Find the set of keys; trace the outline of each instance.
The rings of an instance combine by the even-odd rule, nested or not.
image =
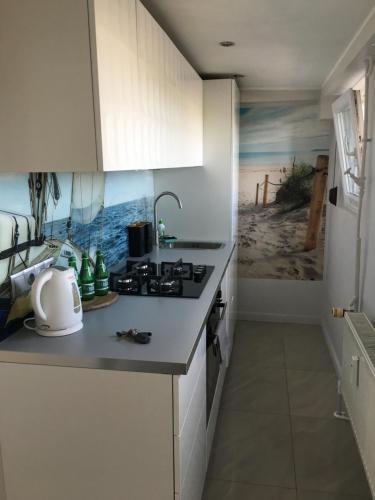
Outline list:
[[[127,331],[117,331],[116,333],[117,337],[121,338],[125,337],[127,338],[131,338],[137,343],[143,344],[147,344],[150,342],[152,334],[151,332],[139,332],[137,329],[133,328],[134,329],[130,329]]]

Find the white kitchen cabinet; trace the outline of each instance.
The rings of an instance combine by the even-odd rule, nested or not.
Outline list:
[[[175,493],[182,499],[200,500],[203,489],[206,470],[206,464],[205,460],[206,454],[206,334],[204,330],[198,345],[187,375],[173,376],[174,412],[174,434],[175,480]],[[196,466],[202,462],[202,466]]]
[[[231,257],[226,273],[227,281],[228,293],[227,297],[228,305],[227,317],[228,347],[228,365],[231,355],[234,339],[235,328],[237,317],[237,305],[238,289],[237,268],[238,252],[236,246]]]
[[[225,317],[223,323],[222,329],[223,331],[221,341],[223,345],[224,355],[227,367],[229,365],[233,344],[236,319],[237,303],[237,247],[235,247],[229,261],[221,283],[222,299],[224,303],[226,303]]]
[[[0,171],[54,171],[58,172],[99,171],[158,168],[202,165],[202,82],[200,78],[152,17],[138,0],[21,0],[2,0],[0,6],[0,109]]]
[[[138,114],[139,100],[139,85],[137,43],[136,8],[135,0],[89,0],[89,7],[91,31],[90,37],[92,45],[93,70],[94,107],[96,115],[96,122],[98,165],[98,170],[112,170],[137,169],[142,168],[139,156],[141,145],[139,138],[139,118]]]
[[[123,498],[130,500],[174,500],[173,446],[172,376],[165,375],[64,367],[28,365],[0,363],[0,438],[6,495],[6,500],[119,500]]]
[[[137,6],[137,27],[140,95],[140,135],[143,148],[142,155],[142,162],[145,168],[165,168],[198,166],[203,164],[203,87],[202,80],[185,58],[181,54],[167,35],[139,0]]]
[[[187,374],[180,376],[78,368],[7,363],[0,363],[0,500],[5,500],[2,496],[5,483],[6,500],[37,500],[44,499],[69,500],[118,500],[123,497],[129,500],[142,500],[150,498],[157,500],[200,500],[206,472],[206,333],[204,329]]]
[[[97,169],[97,159],[92,82],[92,75],[89,30],[89,19],[86,0],[1,0],[0,8],[0,172],[26,171],[85,171]]]

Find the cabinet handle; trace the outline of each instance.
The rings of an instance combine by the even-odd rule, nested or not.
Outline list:
[[[352,369],[354,366],[355,370],[355,381],[357,388],[359,385],[359,374],[360,360],[359,356],[352,355],[352,360],[351,365]]]
[[[220,321],[224,320],[227,308],[228,303],[226,301],[221,307],[223,308],[222,311],[220,318]]]

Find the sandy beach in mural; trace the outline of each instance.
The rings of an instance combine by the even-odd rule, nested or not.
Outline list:
[[[304,251],[304,245],[309,214],[309,207],[305,206],[284,214],[277,205],[272,204],[265,208],[249,203],[239,202],[238,232],[239,248],[239,276],[246,278],[279,279],[314,280],[322,280],[323,272],[324,242],[324,227],[325,217],[322,218],[319,241],[316,249],[308,252]]]
[[[289,211],[284,211],[282,207],[275,203],[276,194],[279,186],[291,171],[291,166],[263,166],[240,169],[239,212],[238,226],[239,248],[239,273],[241,277],[273,279],[322,280],[323,270],[324,246],[324,233],[325,217],[322,218],[319,241],[316,249],[306,252],[304,246],[309,215],[309,206],[305,206]],[[270,183],[267,198],[267,207],[263,209],[263,190],[265,175],[269,176]],[[257,182],[260,186],[258,205],[255,207],[256,189]]]

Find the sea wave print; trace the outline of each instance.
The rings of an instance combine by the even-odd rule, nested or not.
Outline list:
[[[74,219],[74,213],[72,224],[72,239],[75,244],[79,246],[82,250],[89,251],[90,255],[94,255],[96,249],[101,249],[104,253],[107,266],[113,266],[128,256],[129,252],[127,226],[136,221],[142,220],[153,221],[153,197],[145,197],[139,199],[116,205],[104,208],[95,218],[90,224],[85,225]],[[44,233],[47,239],[56,239],[65,240],[68,236],[68,230],[67,228],[68,218],[47,223],[44,227]]]

